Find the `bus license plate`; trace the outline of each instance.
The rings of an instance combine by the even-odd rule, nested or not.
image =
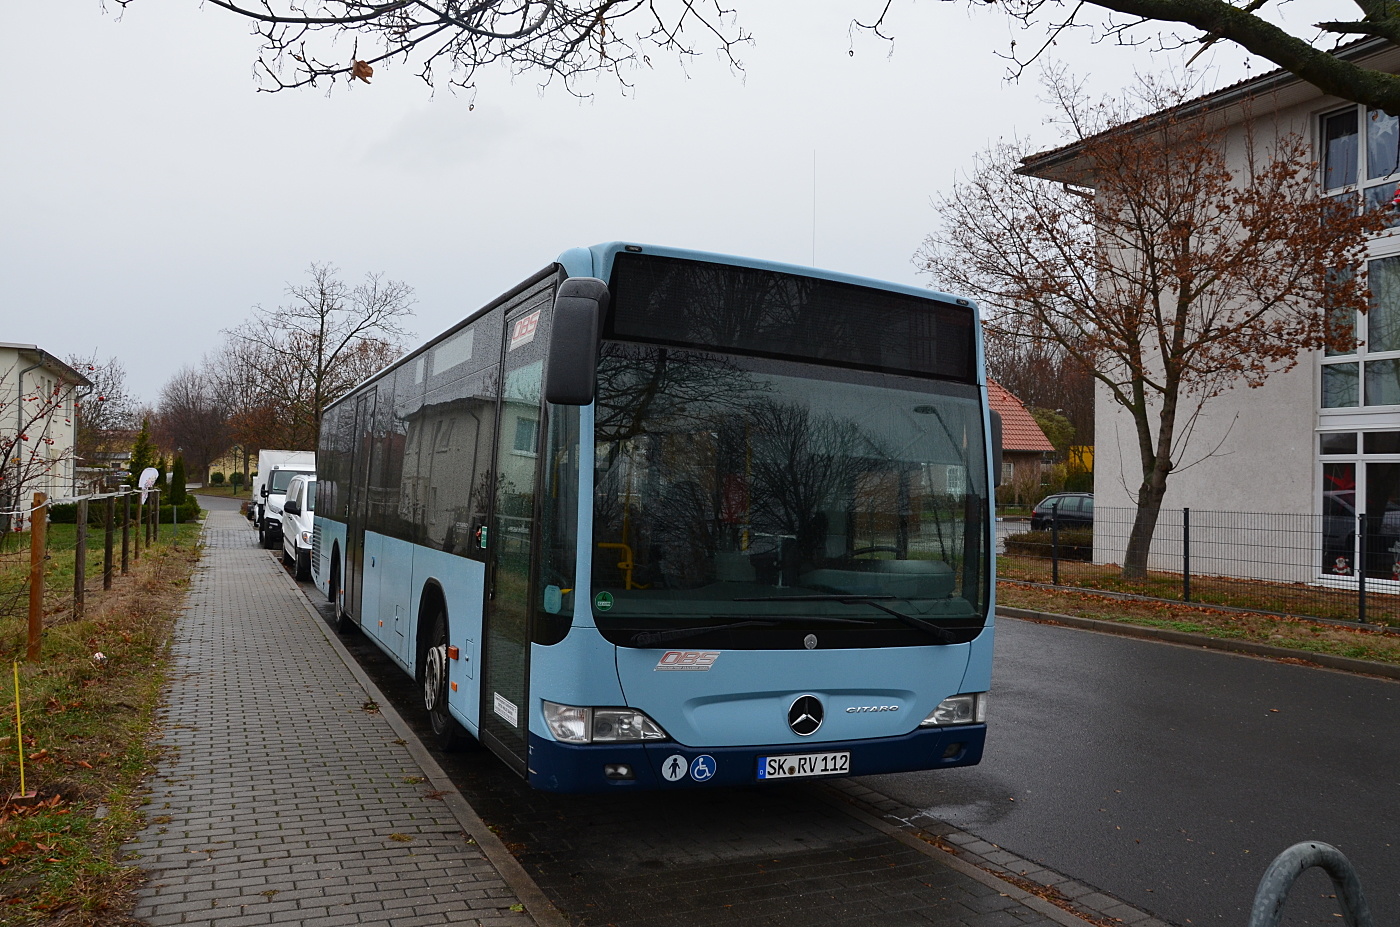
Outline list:
[[[768,779],[791,778],[847,774],[850,769],[850,752],[834,752],[765,757],[758,757],[757,779]]]

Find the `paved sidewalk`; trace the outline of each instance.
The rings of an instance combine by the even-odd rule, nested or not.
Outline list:
[[[153,780],[146,828],[128,848],[148,876],[133,914],[155,927],[179,924],[241,925],[294,924],[316,927],[449,924],[518,927],[564,924],[564,920],[447,782],[445,776],[389,706],[377,704],[374,686],[359,672],[271,553],[256,546],[256,535],[237,512],[214,500],[204,531],[206,550],[176,629],[171,677],[160,719],[167,754]]]

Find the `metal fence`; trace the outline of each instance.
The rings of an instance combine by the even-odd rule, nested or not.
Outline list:
[[[999,576],[1005,578],[1302,616],[1400,626],[1400,520],[1347,515],[1300,515],[1180,509],[1162,510],[1154,532],[1145,577],[1125,578],[1122,570],[1137,509],[1095,507],[1092,528],[1052,527],[1032,532],[1028,520],[1002,520],[999,533]]]

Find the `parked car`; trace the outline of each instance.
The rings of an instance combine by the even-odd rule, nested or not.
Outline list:
[[[281,532],[284,563],[294,568],[297,580],[309,580],[311,575],[311,560],[317,480],[314,474],[298,474],[292,478],[287,487],[286,495],[281,507]]]
[[[1055,522],[1061,529],[1093,527],[1093,493],[1072,492],[1052,494],[1044,499],[1033,508],[1031,516],[1031,530],[1049,530]]]
[[[280,541],[281,506],[287,484],[295,473],[315,474],[315,451],[263,450],[258,453],[258,469],[252,477],[248,516],[259,535],[259,541],[266,549],[276,549]]]

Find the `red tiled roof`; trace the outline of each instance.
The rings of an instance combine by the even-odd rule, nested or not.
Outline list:
[[[1018,452],[1051,452],[1055,449],[1020,400],[995,381],[988,379],[988,390],[990,407],[1002,416],[1002,444],[1004,450]]]

